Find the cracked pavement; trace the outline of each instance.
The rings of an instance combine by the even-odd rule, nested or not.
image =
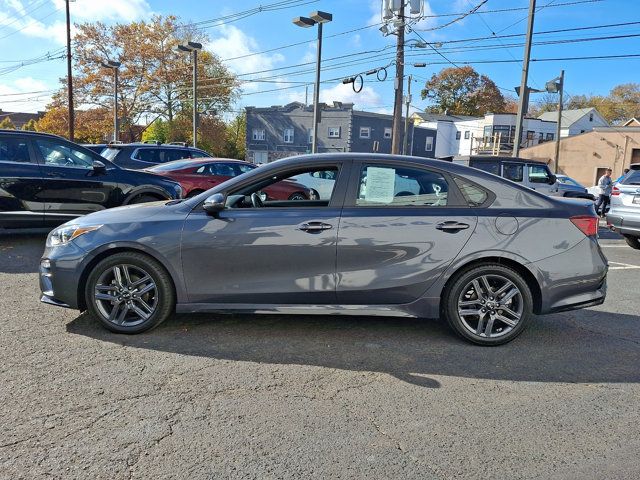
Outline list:
[[[623,267],[610,271],[608,302],[594,309],[538,317],[523,335],[508,345],[486,349],[462,342],[441,321],[363,317],[324,317],[177,315],[157,329],[139,336],[120,336],[105,331],[87,315],[40,304],[36,270],[45,234],[0,232],[0,479],[78,478],[105,479],[168,478],[210,479],[391,478],[441,479],[462,478],[637,479],[640,475],[640,303],[637,289],[640,269]],[[603,240],[605,255],[617,265],[640,265],[640,254],[611,235]]]

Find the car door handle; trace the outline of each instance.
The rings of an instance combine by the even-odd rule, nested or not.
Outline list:
[[[331,229],[332,225],[321,222],[307,222],[299,225],[297,228],[302,231],[310,233],[317,233],[326,230]]]
[[[461,230],[468,229],[469,225],[464,223],[460,223],[455,221],[448,221],[437,224],[435,228],[442,231],[451,232],[455,232]]]

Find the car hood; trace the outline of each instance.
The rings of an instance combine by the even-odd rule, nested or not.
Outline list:
[[[161,213],[166,212],[170,205],[174,205],[182,202],[175,200],[165,200],[161,201],[135,204],[112,208],[89,214],[67,222],[69,224],[84,226],[94,225],[111,224],[134,223],[148,220],[156,216]]]

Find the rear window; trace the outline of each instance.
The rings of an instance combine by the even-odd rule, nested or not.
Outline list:
[[[454,177],[455,182],[465,199],[468,205],[472,207],[482,206],[487,200],[489,196],[485,190],[478,186],[466,180],[459,177]]]
[[[640,170],[633,170],[623,179],[621,180],[620,184],[627,185],[640,185]]]
[[[100,155],[108,160],[113,161],[120,151],[120,149],[116,148],[112,148],[106,147],[108,148],[103,149]]]
[[[149,168],[149,170],[156,171],[170,171],[179,170],[190,166],[194,163],[190,160],[185,160],[181,161],[175,161],[163,164],[156,165]]]

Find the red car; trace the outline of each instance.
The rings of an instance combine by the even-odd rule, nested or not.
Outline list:
[[[156,165],[144,170],[155,174],[165,176],[182,185],[184,197],[190,197],[199,194],[229,179],[257,168],[257,166],[248,162],[238,160],[214,158],[201,158],[178,160]],[[264,192],[267,196],[266,200],[301,200],[311,198],[311,190],[302,184],[291,180],[283,180],[265,188]]]

